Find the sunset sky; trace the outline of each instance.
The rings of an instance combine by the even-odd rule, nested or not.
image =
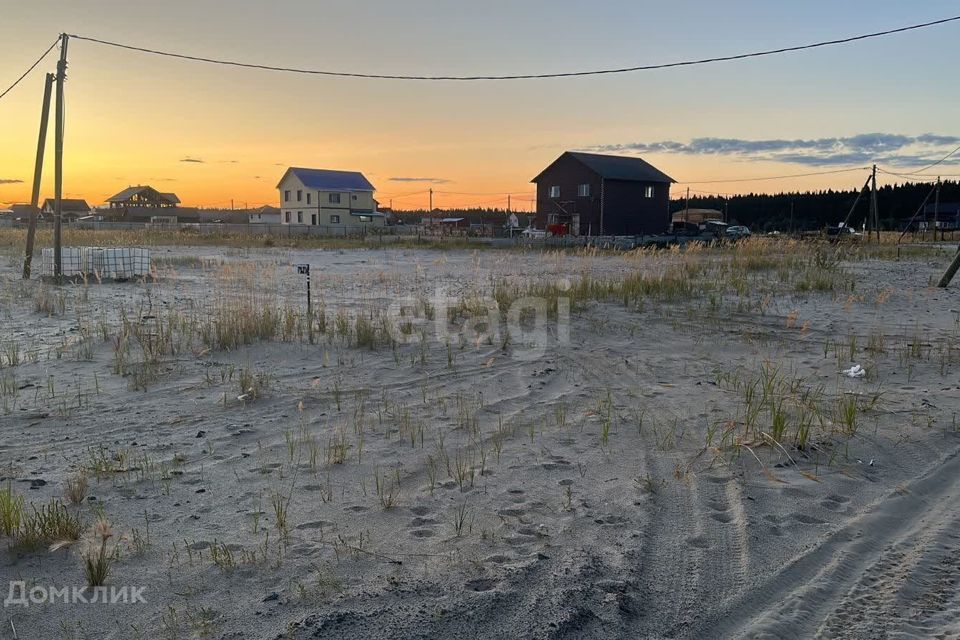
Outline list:
[[[587,78],[470,83],[340,79],[221,67],[70,41],[66,100],[65,195],[97,204],[129,185],[146,184],[177,193],[187,206],[277,205],[276,183],[288,165],[363,171],[376,186],[381,203],[405,209],[426,204],[425,189],[435,188],[434,205],[504,206],[509,192],[517,209],[528,208],[533,191],[529,180],[567,148],[640,155],[682,183],[806,173],[878,164],[895,172],[917,170],[960,146],[960,90],[951,64],[960,52],[960,22],[869,41],[742,62]],[[269,65],[370,73],[436,75],[545,73],[660,63],[795,45],[899,27],[960,14],[956,1],[811,0],[789,3],[754,0],[709,1],[541,0],[273,1],[167,0],[163,2],[4,0],[0,9],[0,92],[16,79],[62,31],[162,50]],[[29,200],[44,73],[55,70],[56,50],[0,103],[0,204]],[[768,181],[688,185],[694,190],[729,193],[817,188],[857,188],[866,177],[866,171]],[[41,198],[52,196],[52,122]],[[960,154],[934,172],[960,174]]]

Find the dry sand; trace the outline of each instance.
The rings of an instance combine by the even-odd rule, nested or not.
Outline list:
[[[210,255],[213,264],[258,265],[266,288],[299,305],[304,285],[288,265],[311,262],[315,296],[329,308],[382,307],[398,296],[445,286],[456,294],[520,272],[539,279],[625,272],[636,265],[618,256],[580,257],[501,252],[219,250],[179,248],[160,251],[167,264],[160,284],[116,284],[70,288],[65,313],[51,317],[36,312],[16,281],[13,257],[0,266],[2,344],[16,341],[38,359],[0,368],[0,378],[15,376],[18,402],[0,415],[0,474],[33,504],[62,496],[65,479],[90,464],[92,452],[121,453],[123,470],[95,479],[81,512],[92,525],[97,504],[111,522],[122,550],[108,584],[145,586],[146,605],[45,604],[0,611],[0,637],[23,638],[447,638],[960,637],[960,435],[960,353],[938,355],[937,344],[960,344],[960,288],[933,290],[927,284],[947,263],[945,256],[845,264],[856,279],[855,292],[757,294],[757,306],[711,313],[704,304],[649,304],[640,312],[612,303],[593,303],[573,316],[568,345],[552,339],[543,357],[523,361],[499,343],[365,350],[323,336],[314,344],[271,342],[229,351],[192,350],[166,360],[163,373],[144,391],[130,391],[130,378],[112,375],[112,346],[94,339],[89,359],[76,357],[78,322],[116,324],[121,304],[133,318],[201,305],[223,293],[219,266],[196,266],[183,256]],[[835,400],[851,392],[881,399],[858,417],[857,434],[848,440],[817,438],[806,452],[754,443],[749,452],[705,450],[706,433],[741,413],[742,394],[723,387],[721,372],[757,373],[766,362]],[[84,585],[79,545],[61,551],[20,553],[1,540],[0,589],[12,580],[59,587]],[[242,403],[236,376],[246,368],[270,377],[262,397]],[[289,535],[281,541],[270,500],[289,495]],[[866,379],[843,378],[850,334],[859,336],[853,360],[868,369]],[[343,464],[328,464],[328,446],[343,434],[347,447]],[[388,509],[376,492],[377,477],[398,495]],[[311,468],[302,433],[319,442],[319,461]],[[883,334],[885,351],[865,349],[870,334]],[[917,358],[906,353],[915,339],[923,342]],[[470,431],[482,434],[483,460]]]

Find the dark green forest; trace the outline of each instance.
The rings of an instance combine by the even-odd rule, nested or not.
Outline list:
[[[746,225],[758,231],[798,231],[819,229],[827,225],[835,225],[845,219],[857,198],[857,189],[846,191],[827,190],[814,192],[767,194],[752,193],[725,198],[721,196],[690,195],[690,209],[716,209],[722,211],[727,207],[729,222]],[[933,187],[930,183],[909,183],[878,187],[877,196],[881,225],[886,229],[899,229],[914,215]],[[941,203],[960,203],[960,181],[943,181],[939,199]],[[866,193],[860,200],[850,220],[851,225],[861,227],[868,212],[870,193]],[[673,199],[670,211],[682,210],[686,205],[685,199]],[[935,198],[931,196],[929,202],[932,206]],[[794,211],[791,220],[791,205]]]

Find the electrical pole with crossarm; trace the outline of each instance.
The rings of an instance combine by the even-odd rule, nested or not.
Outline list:
[[[55,153],[54,178],[55,202],[54,225],[54,276],[57,283],[61,283],[62,275],[62,201],[63,159],[64,127],[65,123],[64,104],[64,84],[66,79],[68,36],[65,32],[61,37],[61,45],[60,58],[57,66],[56,89]]]

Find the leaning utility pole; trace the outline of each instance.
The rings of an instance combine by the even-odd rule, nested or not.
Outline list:
[[[23,279],[31,278],[32,263],[38,214],[39,195],[41,183],[42,169],[46,143],[46,137],[49,114],[50,99],[55,75],[47,72],[46,77],[42,107],[33,186],[31,197],[30,216],[26,242],[25,257],[23,268]]]
[[[60,283],[62,276],[62,177],[64,130],[64,84],[66,80],[68,36],[65,32],[61,37],[61,47],[60,58],[57,66],[56,91],[55,151],[54,184],[55,195],[54,234],[54,274],[56,282]]]

